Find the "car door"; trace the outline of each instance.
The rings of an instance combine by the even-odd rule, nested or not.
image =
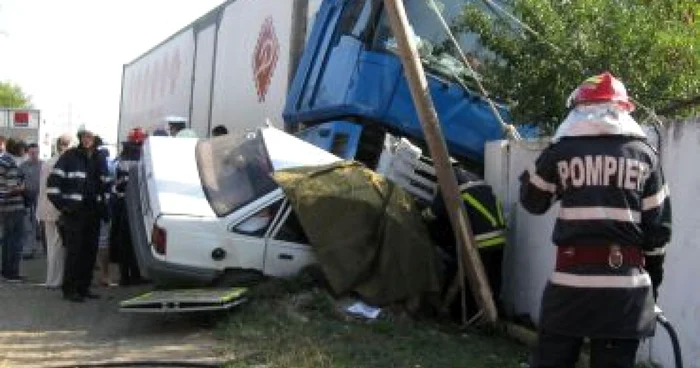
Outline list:
[[[278,211],[282,203],[281,199],[274,201],[267,201],[262,205],[250,210],[248,215],[241,217],[237,215],[237,220],[230,222],[227,228],[229,233],[226,242],[227,257],[226,268],[254,269],[264,272],[264,264],[266,248],[266,235],[270,233],[276,218],[279,217]]]
[[[279,210],[272,227],[266,237],[266,247],[264,269],[264,274],[277,277],[289,277],[295,275],[306,266],[316,262],[316,258],[305,234],[291,206],[287,200],[284,200]]]

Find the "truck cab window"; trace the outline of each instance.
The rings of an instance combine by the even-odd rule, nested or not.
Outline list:
[[[437,16],[427,0],[404,0],[408,18],[415,36],[419,54],[423,63],[428,70],[434,73],[452,78],[459,78],[470,84],[471,77],[467,68],[463,66],[459,55],[452,45]],[[478,35],[467,31],[459,25],[463,11],[468,6],[475,6],[490,9],[479,0],[435,0],[442,9],[441,13],[451,28],[462,49],[469,59],[473,61],[472,65],[478,65],[478,60],[482,60],[496,57],[480,43]],[[392,34],[386,11],[382,10],[372,44],[372,49],[379,51],[397,52],[397,44]]]
[[[339,22],[339,35],[348,35],[360,40],[364,41],[368,39],[373,29],[372,22],[378,8],[378,3],[374,0],[355,0],[357,1],[350,2],[344,9]]]

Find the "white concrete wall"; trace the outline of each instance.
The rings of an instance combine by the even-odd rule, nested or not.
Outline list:
[[[685,367],[700,368],[700,162],[700,119],[694,121],[667,125],[662,131],[661,138],[663,145],[662,155],[666,177],[671,189],[673,212],[673,238],[667,254],[664,281],[660,289],[659,302],[668,318],[675,326],[681,342]],[[554,251],[550,238],[558,208],[553,208],[542,216],[532,216],[518,205],[519,176],[527,166],[532,165],[547,142],[500,142],[488,143],[486,151],[486,179],[502,199],[508,214],[510,229],[510,242],[504,260],[504,281],[502,297],[508,311],[516,315],[528,317],[537,324],[542,290],[553,267]],[[646,361],[650,360],[666,367],[674,367],[672,348],[666,332],[659,326],[656,337],[645,343],[640,350],[640,359]],[[651,141],[656,141],[654,133],[650,132]]]

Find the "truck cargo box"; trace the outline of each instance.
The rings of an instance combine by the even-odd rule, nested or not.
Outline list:
[[[304,43],[307,25],[311,18],[307,14],[318,7],[318,1],[300,0],[230,0],[219,6],[125,66],[123,71],[119,131],[119,141],[123,140],[130,129],[140,126],[151,132],[157,128],[164,127],[164,117],[169,116],[184,117],[199,137],[207,137],[214,126],[225,125],[231,133],[252,130],[269,120],[274,126],[282,127],[282,114],[288,85]]]

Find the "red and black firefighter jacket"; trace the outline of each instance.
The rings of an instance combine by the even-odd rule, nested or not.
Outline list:
[[[664,179],[658,154],[644,138],[604,134],[598,135],[564,137],[543,151],[532,168],[525,171],[521,177],[520,199],[524,208],[534,214],[543,214],[558,200],[560,206],[552,238],[554,244],[558,247],[558,264],[544,291],[539,326],[548,333],[569,336],[587,336],[593,338],[637,338],[654,334],[654,294],[663,276],[662,265],[666,247],[671,235],[671,207],[668,187]],[[601,249],[611,252],[608,261],[579,260],[559,267],[559,258],[569,256],[575,261],[578,254]],[[629,264],[612,250],[628,247],[640,255],[641,263]]]
[[[142,145],[140,144],[128,142],[124,142],[122,152],[118,159],[116,171],[116,179],[112,188],[112,192],[118,200],[124,199],[127,186],[129,179],[129,173],[132,167],[136,167],[140,161]]]

